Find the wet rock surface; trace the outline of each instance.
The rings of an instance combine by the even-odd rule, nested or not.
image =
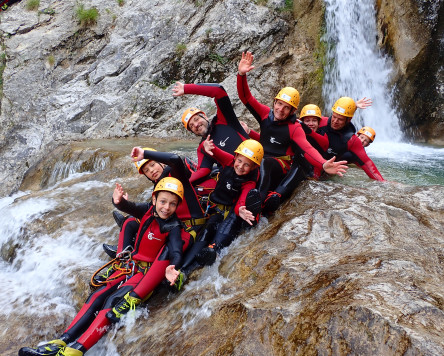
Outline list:
[[[262,219],[259,226],[243,234],[226,250],[213,266],[196,271],[189,276],[183,291],[178,294],[162,287],[135,318],[128,318],[124,326],[109,333],[91,355],[228,355],[444,355],[443,329],[444,321],[444,207],[442,186],[415,187],[401,184],[362,181],[357,178],[357,182],[340,180],[303,183],[288,202],[271,217]],[[20,347],[51,339],[63,330],[88,295],[87,281],[90,275],[107,260],[101,249],[101,242],[114,243],[118,231],[111,217],[112,207],[109,200],[113,187],[116,169],[129,162],[124,153],[134,142],[115,141],[115,145],[84,143],[66,147],[66,162],[72,157],[81,157],[85,165],[92,167],[97,159],[96,147],[102,147],[102,157],[111,157],[103,167],[44,190],[37,183],[45,180],[38,174],[28,176],[24,183],[34,190],[21,200],[48,199],[58,203],[41,218],[30,222],[19,236],[9,238],[15,250],[5,266],[13,272],[26,262],[23,253],[47,233],[53,240],[51,260],[62,258],[58,245],[63,244],[71,255],[85,249],[77,264],[63,260],[59,262],[62,276],[57,288],[30,296],[25,293],[10,299],[13,307],[2,311],[1,333],[13,333],[14,338],[2,338],[0,349],[1,354],[13,355]],[[149,198],[149,185],[131,170],[122,170],[119,180],[137,202]],[[181,143],[155,144],[160,149],[176,151]],[[60,295],[60,305],[48,305],[47,299],[53,295]],[[64,239],[78,230],[82,231],[74,244]],[[48,161],[57,160],[49,154]]]

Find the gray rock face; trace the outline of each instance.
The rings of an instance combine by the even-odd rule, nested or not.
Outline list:
[[[235,76],[241,52],[249,49],[256,54],[258,63],[269,61],[254,74],[258,79],[254,84],[266,95],[277,90],[286,77],[279,75],[282,63],[296,68],[299,55],[289,54],[289,48],[281,54],[292,28],[291,13],[278,10],[286,5],[284,1],[275,1],[267,6],[259,6],[250,1],[219,1],[189,2],[125,1],[121,8],[116,1],[84,1],[85,8],[96,7],[100,13],[96,25],[85,28],[80,26],[75,14],[76,1],[42,1],[38,11],[25,11],[25,2],[18,3],[2,14],[1,28],[7,63],[3,76],[3,97],[1,105],[1,179],[5,184],[1,190],[4,195],[17,188],[28,166],[32,166],[52,148],[67,141],[104,137],[116,137],[132,135],[178,136],[184,134],[180,124],[181,111],[187,106],[196,105],[207,106],[212,102],[203,98],[172,99],[171,85],[176,80],[188,82],[222,82],[236,103]],[[297,85],[302,85],[303,78],[299,76]]]

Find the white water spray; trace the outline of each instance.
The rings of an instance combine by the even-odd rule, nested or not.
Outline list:
[[[388,58],[381,53],[377,45],[376,17],[374,0],[326,0],[326,34],[324,39],[328,43],[327,60],[323,90],[323,95],[326,106],[326,113],[330,113],[330,109],[335,101],[341,96],[349,96],[356,100],[366,96],[373,100],[373,105],[365,110],[358,110],[353,119],[355,125],[357,129],[364,125],[370,126],[376,130],[378,142],[387,141],[399,141],[401,137],[398,121],[398,117],[392,105],[392,91],[390,87],[390,78],[392,71],[392,67]]]

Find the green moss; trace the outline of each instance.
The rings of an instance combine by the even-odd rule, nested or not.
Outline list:
[[[6,52],[1,52],[0,55],[0,97],[3,97],[3,73],[6,67],[6,61],[7,55],[6,57]],[[3,49],[4,51],[4,48]]]
[[[79,22],[79,23],[82,27],[86,27],[91,26],[96,24],[99,14],[97,8],[92,7],[94,8],[85,9],[84,5],[82,4],[78,4],[76,10],[76,16]]]
[[[28,0],[26,3],[26,9],[29,11],[37,10],[40,4],[40,0]]]
[[[187,49],[187,48],[186,44],[182,43],[178,43],[176,46],[176,50],[175,51],[177,56],[180,58],[184,55]]]
[[[279,8],[279,11],[284,12],[293,12],[293,0],[285,0],[285,5],[281,8]]]
[[[223,65],[225,65],[228,61],[228,59],[216,53],[211,53],[210,55],[209,53],[209,58],[212,60],[217,62]]]
[[[47,61],[50,66],[53,67],[55,63],[55,57],[52,55],[50,55],[47,57]]]
[[[125,1],[123,0],[117,0],[118,6],[122,7],[125,3]]]
[[[327,53],[328,43],[324,40],[326,32],[325,22],[321,25],[319,35],[317,41],[316,49],[313,54],[315,61],[317,64],[317,69],[314,74],[317,83],[322,86],[324,78],[324,71],[327,64]]]

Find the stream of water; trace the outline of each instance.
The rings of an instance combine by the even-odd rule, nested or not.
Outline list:
[[[118,231],[111,216],[112,207],[110,199],[115,182],[120,181],[135,201],[148,199],[150,190],[146,180],[135,174],[128,155],[132,146],[141,145],[137,138],[79,143],[66,148],[75,158],[57,162],[50,167],[50,178],[38,189],[27,188],[12,196],[0,199],[0,301],[2,306],[0,316],[1,354],[15,355],[18,345],[50,339],[62,332],[88,293],[87,279],[106,259],[100,247],[103,242],[111,243],[116,242]],[[390,86],[391,63],[376,46],[376,32],[374,0],[326,0],[327,40],[329,44],[329,62],[333,64],[326,69],[324,96],[328,108],[339,96],[369,97],[373,99],[373,106],[358,113],[353,120],[358,129],[363,124],[373,127],[377,133],[376,140],[367,150],[386,180],[410,186],[444,185],[444,148],[410,144],[403,142],[397,115],[392,108]],[[205,300],[180,308],[180,313],[186,319],[179,331],[212,314],[212,304],[231,298],[230,291],[221,292],[227,282],[220,276],[217,265],[206,270],[199,280],[190,282],[188,290],[200,290]],[[197,142],[180,141],[172,142],[151,141],[141,146],[153,146],[160,150],[175,151],[183,155],[193,155]],[[342,181],[348,185],[367,186],[376,191],[378,183],[370,181],[361,170],[352,167]],[[111,339],[95,346],[87,355],[120,355]],[[41,178],[37,176],[28,178],[30,182],[27,187],[39,186]],[[287,232],[289,241],[293,232]],[[212,286],[212,292],[208,292],[208,286]]]

